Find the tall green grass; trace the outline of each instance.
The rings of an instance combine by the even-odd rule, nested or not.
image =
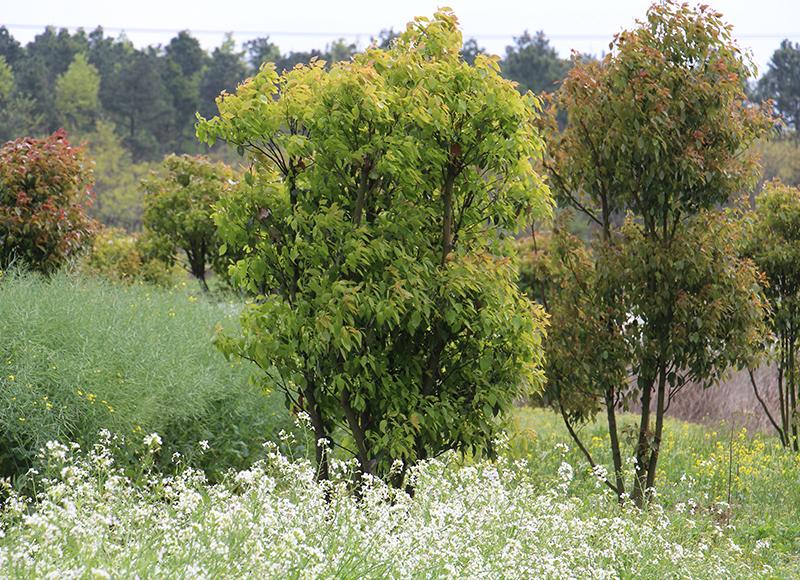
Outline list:
[[[249,381],[253,368],[245,363],[227,361],[211,343],[215,325],[235,325],[233,310],[182,291],[170,291],[142,285],[125,286],[61,273],[47,279],[35,275],[7,272],[0,280],[0,474],[15,476],[35,464],[35,453],[51,438],[91,446],[101,428],[126,437],[132,452],[146,434],[157,431],[163,439],[165,452],[181,451],[185,461],[200,440],[209,440],[212,452],[203,455],[201,467],[214,471],[248,465],[263,440],[272,437],[286,414],[277,395],[266,396]]]

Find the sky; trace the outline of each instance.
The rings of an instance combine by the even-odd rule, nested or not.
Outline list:
[[[90,30],[100,24],[114,37],[121,31],[138,46],[165,44],[178,30],[189,29],[207,49],[221,43],[225,32],[233,32],[238,43],[257,36],[269,36],[284,52],[322,47],[341,37],[364,48],[381,29],[402,29],[407,21],[418,15],[430,15],[440,6],[450,6],[458,16],[465,39],[473,37],[490,52],[503,55],[506,46],[524,31],[543,30],[561,56],[568,57],[571,50],[599,55],[606,49],[614,33],[633,26],[636,19],[644,16],[651,0],[407,0],[387,2],[372,0],[280,0],[175,0],[98,1],[82,0],[0,0],[0,25],[6,25],[20,42],[28,42],[47,25]],[[742,47],[751,49],[760,72],[764,71],[772,53],[784,37],[800,43],[800,0],[706,0],[734,26],[734,34]]]

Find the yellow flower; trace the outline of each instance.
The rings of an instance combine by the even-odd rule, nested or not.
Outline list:
[[[11,374],[12,375],[8,375],[8,380],[13,381],[15,381],[15,375]]]

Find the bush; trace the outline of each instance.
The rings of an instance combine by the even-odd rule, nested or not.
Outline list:
[[[158,256],[158,252],[154,250],[152,237],[145,234],[140,235],[128,234],[123,230],[112,228],[100,231],[95,238],[92,248],[81,268],[84,272],[102,277],[110,281],[131,283],[136,282],[144,282],[168,288],[176,286],[184,275],[180,268],[165,261]]]
[[[0,474],[16,475],[34,464],[36,451],[51,439],[73,440],[88,446],[96,440],[99,429],[106,428],[137,441],[154,430],[162,434],[167,462],[172,449],[187,453],[197,441],[207,439],[215,450],[201,460],[213,473],[230,466],[247,466],[262,440],[274,433],[277,400],[266,396],[248,382],[252,367],[244,362],[228,363],[210,343],[215,324],[230,327],[234,321],[217,306],[191,295],[139,285],[125,286],[92,279],[80,279],[59,273],[48,279],[11,272],[0,279],[0,419]]]
[[[203,156],[169,155],[163,162],[163,175],[154,175],[142,182],[145,192],[144,224],[146,229],[159,238],[170,251],[171,264],[178,249],[184,252],[188,263],[188,269],[198,280],[203,288],[207,291],[206,270],[210,264],[218,275],[227,276],[227,261],[220,259],[219,244],[215,223],[212,218],[213,206],[228,188],[234,175],[231,169],[222,163],[213,163]]]
[[[252,157],[254,172],[246,174],[241,192],[222,197],[215,215],[224,250],[241,254],[231,272],[238,285],[259,297],[242,313],[243,336],[219,341],[226,352],[258,362],[266,380],[278,383],[294,409],[309,413],[317,439],[352,450],[363,473],[394,476],[395,485],[402,485],[406,467],[449,450],[492,455],[494,441],[514,400],[541,388],[543,315],[517,288],[511,237],[531,215],[545,215],[551,198],[530,164],[543,146],[534,125],[538,103],[530,93],[521,96],[512,82],[502,79],[496,61],[481,54],[472,66],[460,57],[462,40],[454,14],[442,9],[433,19],[417,18],[388,50],[373,48],[327,70],[317,61],[279,76],[271,65],[218,101],[221,116],[198,124],[198,136],[209,143],[224,139]],[[321,449],[318,458],[321,479],[327,477],[328,463]],[[405,468],[391,470],[400,460]]]
[[[0,267],[7,267],[10,262],[19,259],[33,269],[43,272],[52,272],[90,243],[96,224],[86,213],[92,197],[92,173],[81,149],[70,146],[65,131],[61,130],[44,139],[25,138],[9,142],[0,147]]]

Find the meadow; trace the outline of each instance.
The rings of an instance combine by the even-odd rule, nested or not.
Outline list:
[[[662,577],[792,577],[799,574],[800,457],[781,448],[776,438],[724,424],[715,427],[668,421],[656,499],[646,510],[620,504],[574,447],[557,415],[544,409],[517,407],[496,461],[450,454],[420,464],[410,476],[416,491],[413,498],[372,478],[360,496],[351,492],[354,463],[334,455],[332,480],[317,483],[309,452],[314,439],[298,417],[291,425],[277,395],[265,395],[249,381],[252,369],[227,362],[210,343],[214,325],[229,324],[233,308],[181,288],[164,290],[143,285],[123,286],[61,273],[50,279],[8,272],[0,284],[3,333],[3,457],[31,466],[24,476],[3,483],[0,523],[0,576],[9,578],[204,577]],[[603,425],[589,424],[582,434],[599,458],[608,446]],[[25,299],[32,306],[24,311],[9,306]],[[624,415],[622,424],[634,424],[635,415]],[[21,452],[39,446],[38,454]]]

